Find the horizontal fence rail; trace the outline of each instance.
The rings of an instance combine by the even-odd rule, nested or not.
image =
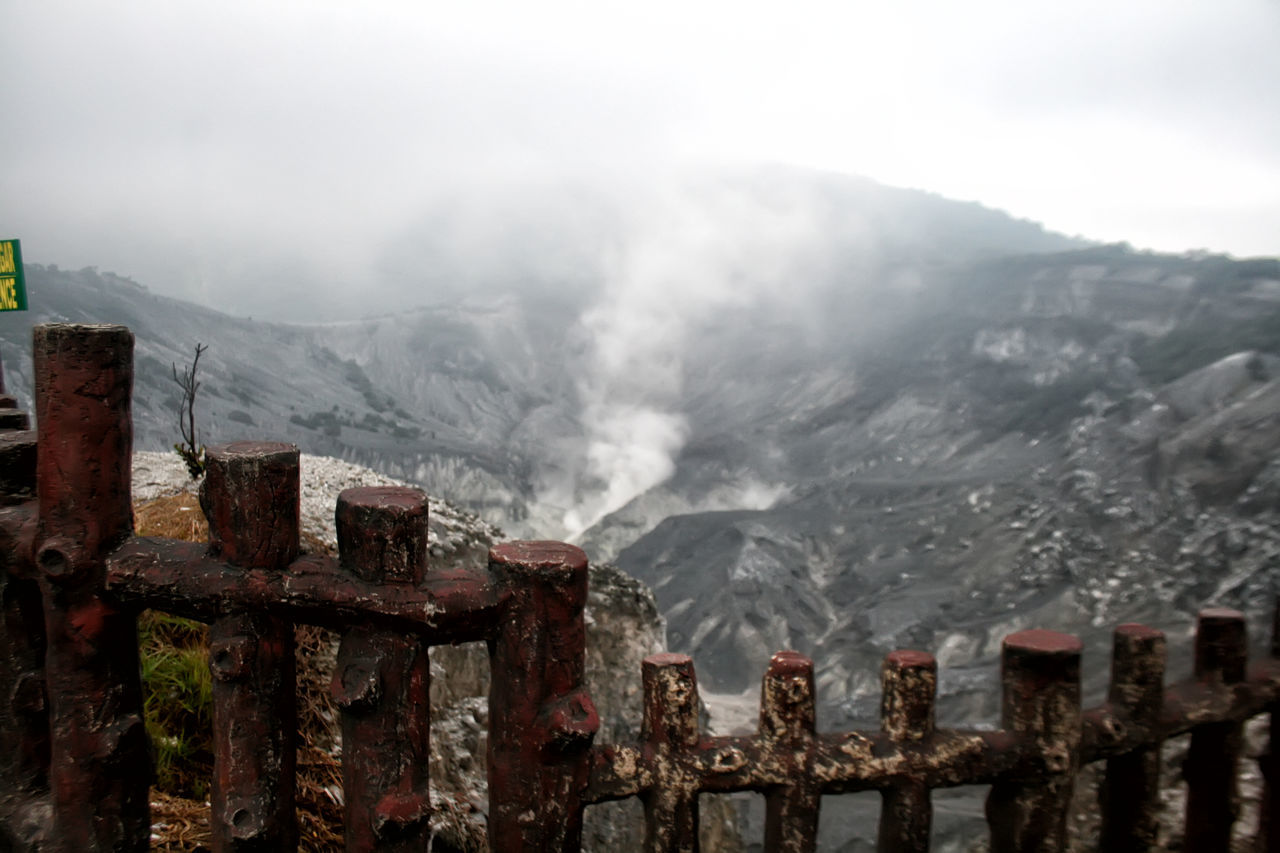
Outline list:
[[[0,547],[4,642],[0,652],[0,850],[133,851],[149,846],[150,758],[142,711],[136,620],[141,609],[155,608],[208,623],[214,706],[214,759],[210,823],[217,851],[284,851],[298,846],[294,790],[297,721],[293,624],[323,624],[341,635],[331,690],[341,713],[346,848],[353,851],[427,850],[430,843],[430,645],[486,640],[492,669],[487,750],[489,843],[495,852],[580,850],[585,805],[636,796],[644,803],[643,851],[697,851],[699,795],[752,790],[765,796],[764,847],[771,851],[814,851],[822,795],[880,791],[879,851],[929,850],[933,788],[986,784],[991,851],[1062,851],[1078,772],[1087,763],[1106,762],[1099,793],[1100,851],[1145,851],[1157,845],[1162,742],[1189,732],[1184,851],[1227,851],[1237,814],[1243,722],[1271,711],[1258,849],[1280,851],[1274,815],[1280,648],[1250,665],[1242,614],[1211,608],[1199,614],[1192,676],[1167,685],[1163,633],[1134,623],[1115,629],[1109,697],[1099,707],[1081,710],[1081,643],[1070,635],[1032,629],[1011,635],[1002,643],[1002,723],[996,732],[936,727],[937,662],[923,651],[894,651],[884,660],[879,730],[817,732],[813,661],[795,652],[778,652],[763,677],[758,727],[752,736],[710,736],[702,730],[695,664],[685,655],[657,654],[643,661],[643,725],[634,743],[596,744],[600,718],[584,683],[587,558],[577,547],[553,542],[513,542],[492,548],[487,569],[438,571],[427,564],[427,496],[416,488],[347,489],[337,500],[338,557],[299,554],[299,453],[293,445],[247,441],[211,448],[199,499],[211,526],[205,545],[133,536],[131,492],[133,334],[121,326],[46,325],[33,332],[38,435],[10,396],[0,396]]]

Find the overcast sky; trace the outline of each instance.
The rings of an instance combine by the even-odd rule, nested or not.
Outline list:
[[[637,174],[672,163],[783,163],[857,175],[1001,208],[1065,233],[1171,251],[1204,248],[1241,255],[1280,255],[1280,4],[1277,0],[1009,2],[582,2],[234,2],[74,2],[9,0],[0,24],[0,236],[22,238],[27,261],[115,269],[157,289],[217,302],[205,272],[329,263],[334,257],[358,258],[418,213],[433,194],[529,186],[564,175]]]

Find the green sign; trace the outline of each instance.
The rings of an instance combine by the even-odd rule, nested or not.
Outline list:
[[[0,311],[27,310],[27,299],[25,289],[25,280],[19,240],[0,240]]]

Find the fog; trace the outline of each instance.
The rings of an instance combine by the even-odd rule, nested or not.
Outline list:
[[[0,141],[0,233],[21,238],[29,262],[110,269],[157,290],[250,316],[297,320],[342,319],[479,288],[537,284],[593,286],[587,268],[635,278],[644,250],[592,254],[620,234],[608,218],[630,207],[627,194],[681,170],[776,163],[915,187],[1008,210],[1065,233],[1174,251],[1199,248],[1243,254],[1280,253],[1272,225],[1280,212],[1279,6],[1262,0],[1204,4],[1019,4],[1010,2],[871,4],[800,3],[783,12],[766,4],[591,4],[227,3],[205,8],[152,1],[93,6],[57,1],[10,7],[0,37],[0,106],[7,128]],[[743,239],[732,216],[709,235],[696,210],[673,214],[696,232],[678,239],[728,245]],[[634,247],[669,237],[638,216]],[[626,280],[611,286],[625,302]]]
[[[541,490],[571,536],[670,476],[691,429],[680,409],[692,338],[735,309],[781,310],[816,336],[859,315],[860,281],[883,275],[910,291],[930,256],[981,251],[982,228],[956,236],[929,219],[936,211],[850,176],[981,202],[1065,234],[1173,251],[1204,248],[1238,254],[1280,254],[1280,103],[1280,6],[1261,0],[1213,4],[1105,3],[803,3],[607,4],[229,2],[203,8],[155,1],[92,6],[56,1],[7,8],[0,38],[0,236],[21,238],[27,262],[113,270],[153,290],[262,320],[338,321],[430,303],[511,291],[566,305],[567,325],[584,347],[575,382],[586,443]],[[1029,250],[1053,247],[1026,230],[1012,242]],[[990,220],[993,246],[1009,235],[1009,226]]]

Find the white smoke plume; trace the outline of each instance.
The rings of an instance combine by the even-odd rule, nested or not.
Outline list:
[[[785,300],[787,276],[816,241],[811,209],[802,199],[782,197],[770,187],[730,181],[690,181],[672,178],[653,190],[652,202],[627,216],[620,241],[607,255],[603,270],[604,285],[599,300],[581,315],[580,326],[588,341],[579,387],[587,447],[570,483],[558,483],[542,499],[565,508],[563,523],[571,539],[645,491],[671,477],[691,428],[680,406],[686,376],[700,365],[688,363],[690,336],[716,323],[720,313],[765,299]]]

